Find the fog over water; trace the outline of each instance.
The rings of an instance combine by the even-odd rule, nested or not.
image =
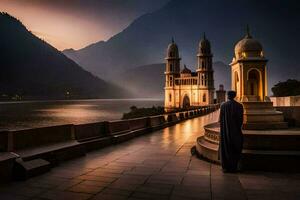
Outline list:
[[[64,124],[74,124],[89,123],[110,120],[117,120],[121,118],[123,113],[129,111],[131,106],[143,107],[162,106],[164,101],[157,99],[117,99],[94,99],[92,100],[70,100],[48,101],[35,101],[13,102],[0,102],[0,130],[14,130],[39,127],[50,126]]]

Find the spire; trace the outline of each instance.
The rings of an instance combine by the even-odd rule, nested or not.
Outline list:
[[[185,64],[184,63],[184,67],[181,72],[181,73],[186,74],[190,74],[191,72],[191,70],[187,68]]]
[[[172,35],[172,38],[171,42],[174,43],[176,43],[174,41],[174,37]]]
[[[210,54],[210,43],[208,39],[206,38],[206,34],[204,31],[203,34],[202,38],[199,43],[199,49],[198,53],[203,54]]]
[[[252,36],[250,34],[250,29],[248,24],[247,23],[246,30],[246,38],[252,38]]]

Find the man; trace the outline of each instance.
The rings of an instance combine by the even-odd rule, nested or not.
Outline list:
[[[238,165],[239,158],[240,160],[243,144],[242,126],[243,122],[243,106],[239,103],[234,100],[236,96],[236,91],[228,91],[227,95],[229,100],[221,105],[220,114],[220,141],[219,154],[221,159],[222,167],[224,172],[236,172]]]

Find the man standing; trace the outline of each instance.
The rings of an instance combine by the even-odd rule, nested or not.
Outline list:
[[[243,144],[242,123],[243,125],[243,106],[239,103],[234,100],[236,96],[236,91],[228,91],[227,95],[229,100],[221,105],[220,114],[220,141],[219,154],[221,159],[222,167],[224,172],[237,172],[238,162],[241,156]]]

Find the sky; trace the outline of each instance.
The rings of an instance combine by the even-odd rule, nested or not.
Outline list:
[[[160,8],[170,0],[0,0],[0,11],[7,12],[22,21],[25,26],[36,35],[60,50],[69,49],[67,48],[79,49],[96,42],[103,40],[107,40],[127,27],[133,20],[146,13],[152,12]]]

